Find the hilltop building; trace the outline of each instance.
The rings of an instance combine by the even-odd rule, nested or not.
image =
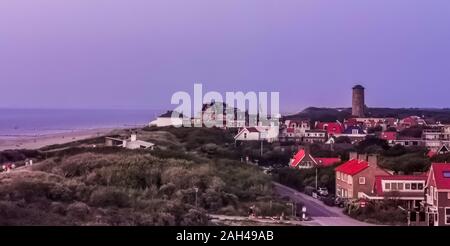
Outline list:
[[[360,118],[365,117],[365,89],[364,87],[360,85],[357,85],[353,87],[352,109],[352,115]]]

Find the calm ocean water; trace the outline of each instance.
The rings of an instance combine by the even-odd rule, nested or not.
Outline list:
[[[163,111],[153,110],[95,110],[73,109],[0,109],[0,137],[29,136],[57,133],[68,132],[76,130],[82,130],[100,128],[116,128],[142,126],[147,124],[158,116]]]

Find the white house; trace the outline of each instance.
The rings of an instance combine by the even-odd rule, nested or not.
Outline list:
[[[236,141],[264,141],[273,142],[278,140],[279,132],[279,127],[277,126],[259,126],[255,127],[245,127],[241,129],[235,137],[234,137]]]
[[[183,120],[182,115],[179,117],[172,117],[172,111],[169,111],[164,114],[158,117],[157,118],[157,119],[151,122],[150,122],[149,126],[163,127],[170,126],[174,126],[178,127],[183,125]]]
[[[153,150],[155,146],[155,144],[137,139],[137,135],[136,133],[132,133],[130,138],[128,139],[124,139],[116,138],[106,137],[105,142],[106,146],[114,146],[121,147],[129,149],[149,149]]]
[[[286,120],[283,125],[280,132],[280,137],[281,141],[293,141],[300,142],[302,138],[306,135],[306,131],[311,130],[311,129],[309,121],[305,120]]]

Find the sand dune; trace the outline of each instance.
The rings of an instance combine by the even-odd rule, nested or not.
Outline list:
[[[0,151],[11,149],[38,149],[49,145],[58,144],[62,144],[70,142],[99,136],[104,135],[110,132],[115,129],[108,128],[106,129],[98,129],[82,130],[78,130],[70,132],[35,136],[26,136],[8,137],[4,137],[0,136]]]

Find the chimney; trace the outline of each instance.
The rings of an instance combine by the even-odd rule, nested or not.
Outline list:
[[[367,154],[359,154],[359,156],[358,160],[361,161],[367,161]]]
[[[370,154],[369,156],[368,154],[368,160],[369,166],[371,166],[376,167],[378,164],[378,155],[374,154]]]
[[[137,141],[137,133],[135,132],[134,131],[131,135],[131,142],[133,142]]]
[[[349,154],[349,158],[350,160],[355,159],[355,160],[358,159],[358,155],[357,152],[350,152]]]

